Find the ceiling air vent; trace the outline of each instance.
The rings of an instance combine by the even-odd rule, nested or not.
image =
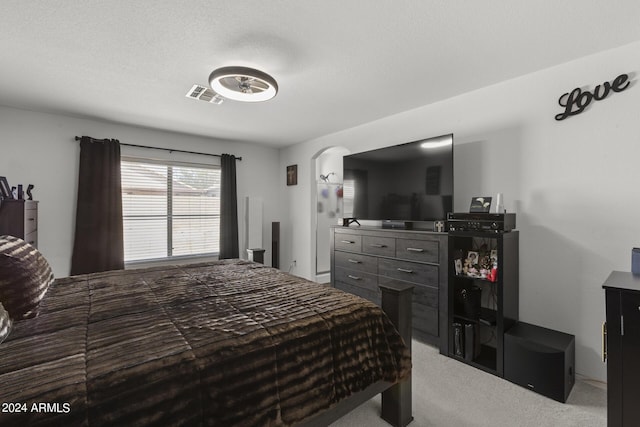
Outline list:
[[[196,84],[187,92],[186,97],[193,99],[197,99],[219,105],[225,100],[219,95],[209,88],[201,85]]]

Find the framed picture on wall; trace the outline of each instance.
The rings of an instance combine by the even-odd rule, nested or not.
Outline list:
[[[5,176],[0,176],[0,195],[4,198],[11,199],[13,198],[12,194],[11,189]]]
[[[287,171],[286,169],[287,175],[287,185],[289,186],[293,185],[297,185],[297,165],[289,165],[291,166],[287,166]]]

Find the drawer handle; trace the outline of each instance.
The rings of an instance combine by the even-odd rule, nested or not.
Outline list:
[[[357,276],[352,275],[348,275],[348,277],[354,280],[361,280],[361,278]]]
[[[355,244],[355,241],[343,240],[341,240],[342,243],[351,244]]]
[[[348,259],[348,262],[352,263],[357,264],[361,263],[361,261],[350,259]]]
[[[409,269],[399,268],[397,268],[398,271],[406,273],[411,273],[409,274],[413,273],[413,270]]]
[[[35,244],[35,241],[29,241],[28,243],[32,245]]]
[[[28,218],[29,221],[35,221],[35,218]]]
[[[420,248],[415,248],[409,247],[405,250],[412,252],[424,252],[424,249]]]
[[[387,245],[381,244],[370,244],[371,247],[379,248],[383,248],[387,247]]]

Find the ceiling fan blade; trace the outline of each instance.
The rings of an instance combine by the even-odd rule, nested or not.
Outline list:
[[[250,87],[253,89],[257,89],[261,91],[268,89],[268,85],[261,81],[257,80],[252,80],[254,81],[250,82]]]

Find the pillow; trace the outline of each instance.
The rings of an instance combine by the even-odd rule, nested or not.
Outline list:
[[[8,313],[0,302],[0,343],[2,343],[10,333],[12,325],[12,321]]]
[[[13,325],[13,322],[9,316],[9,313],[4,308],[0,302],[0,344],[9,336],[9,332],[11,332],[11,325]]]
[[[13,320],[19,320],[37,316],[40,302],[54,279],[53,273],[50,266],[42,254],[34,247],[23,240],[12,236],[0,236],[0,302]]]

